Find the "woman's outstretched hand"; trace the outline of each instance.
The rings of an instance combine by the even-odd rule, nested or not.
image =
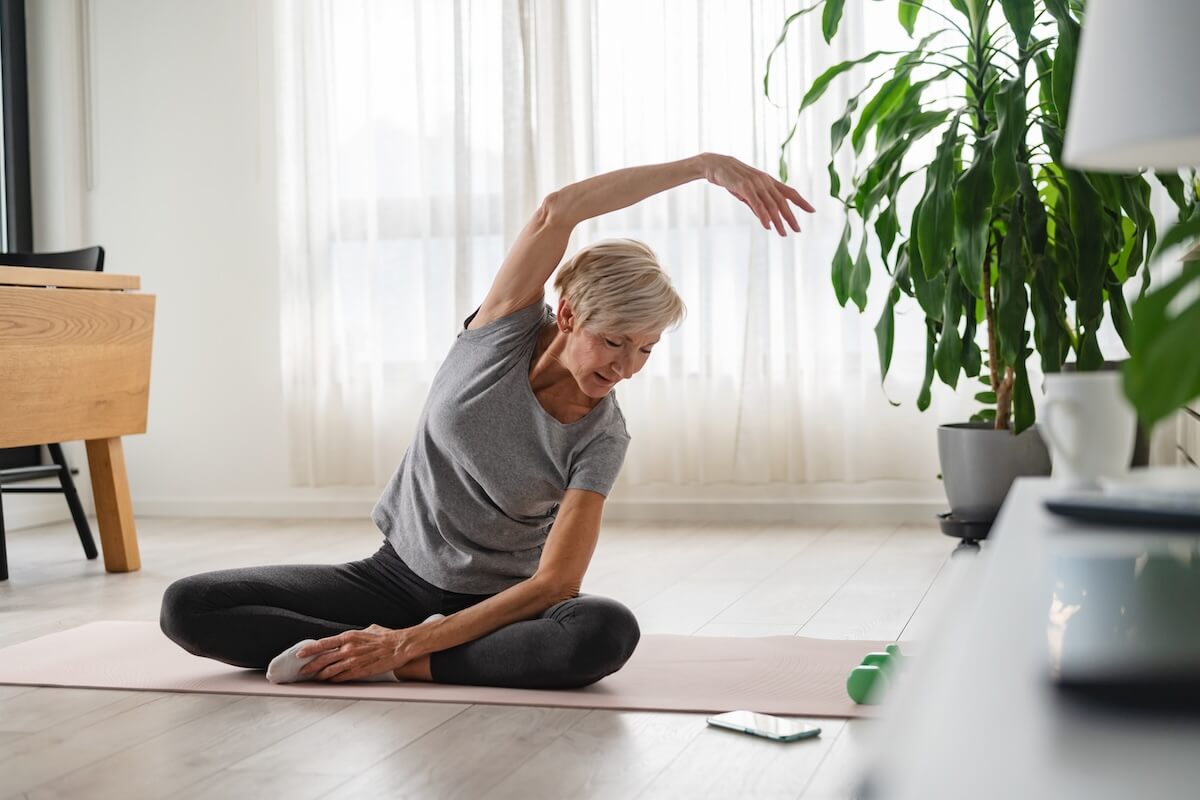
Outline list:
[[[349,631],[319,640],[298,652],[299,657],[320,654],[301,669],[301,676],[334,682],[361,680],[392,671],[423,655],[415,644],[415,628],[389,629],[376,624],[365,629]]]
[[[772,223],[781,237],[786,235],[784,219],[796,233],[801,230],[789,202],[809,213],[815,212],[813,206],[793,188],[773,178],[766,173],[747,165],[733,157],[705,152],[702,156],[705,178],[711,183],[725,188],[754,212],[764,227],[769,229]]]

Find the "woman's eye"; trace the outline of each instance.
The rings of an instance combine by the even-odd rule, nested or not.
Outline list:
[[[606,344],[612,347],[618,348],[622,346],[620,342],[615,342],[606,338],[605,340]],[[641,352],[647,355],[651,354],[652,350],[641,350]]]

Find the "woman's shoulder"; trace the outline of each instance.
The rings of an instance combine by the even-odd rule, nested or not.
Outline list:
[[[516,303],[493,302],[489,296],[465,321],[463,332],[480,330],[496,323],[501,323],[517,318],[521,319],[530,318],[544,318],[548,313],[552,316],[549,305],[545,302],[544,294],[534,300]]]

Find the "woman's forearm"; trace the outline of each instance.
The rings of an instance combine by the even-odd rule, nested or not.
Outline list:
[[[426,653],[442,651],[479,638],[512,623],[536,618],[560,599],[540,580],[531,577],[481,602],[440,620],[419,626],[424,635],[419,644],[419,649]]]
[[[706,176],[706,153],[672,162],[620,169],[592,177],[565,187],[554,194],[551,214],[558,217],[559,221],[572,226],[588,219],[629,206],[658,193]]]

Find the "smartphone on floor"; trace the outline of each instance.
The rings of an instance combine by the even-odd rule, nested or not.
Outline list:
[[[742,710],[738,710],[708,717],[706,721],[710,725],[727,728],[779,741],[791,741],[819,736],[822,729],[805,721]]]

